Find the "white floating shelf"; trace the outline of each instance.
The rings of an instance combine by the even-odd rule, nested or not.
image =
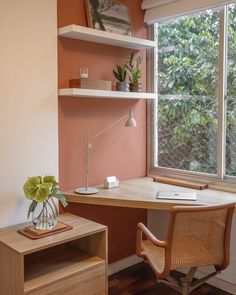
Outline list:
[[[64,89],[59,89],[58,95],[61,96],[81,97],[82,98],[99,98],[118,99],[155,99],[157,95],[156,93],[136,92],[128,92],[114,91],[100,90],[73,88],[68,88]]]
[[[94,29],[76,25],[72,24],[58,29],[58,36],[75,39],[91,42],[98,43],[115,46],[138,50],[141,50],[151,48],[156,48],[156,42],[154,41],[139,38],[123,35],[108,32]]]

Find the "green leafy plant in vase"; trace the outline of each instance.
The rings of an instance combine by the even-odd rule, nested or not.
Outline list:
[[[116,65],[116,70],[113,70],[113,73],[115,77],[118,81],[117,83],[116,81],[116,90],[118,91],[122,91],[129,92],[129,82],[126,81],[127,72],[126,67],[125,65]]]
[[[139,92],[141,91],[141,87],[142,85],[140,81],[141,81],[142,75],[140,66],[141,66],[142,59],[140,56],[136,57],[135,54],[137,53],[133,52],[132,52],[130,56],[126,65],[126,68],[128,72],[129,79],[130,85],[130,91],[133,92]]]
[[[63,206],[66,207],[67,203],[65,198],[59,189],[58,182],[56,181],[54,176],[47,176],[43,177],[39,176],[35,176],[33,177],[29,177],[24,184],[23,188],[26,199],[31,200],[31,203],[28,210],[28,219],[32,213],[32,221],[36,229],[41,230],[49,230],[55,227],[57,223],[57,218],[58,212],[57,207],[54,201],[54,198],[58,199]]]

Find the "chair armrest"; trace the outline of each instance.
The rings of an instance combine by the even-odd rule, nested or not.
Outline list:
[[[148,229],[144,224],[140,223],[138,223],[137,230],[137,236],[136,251],[138,255],[142,253],[141,252],[142,234],[143,234],[155,245],[159,247],[166,248],[167,246],[167,245],[166,241],[162,241],[156,238]]]

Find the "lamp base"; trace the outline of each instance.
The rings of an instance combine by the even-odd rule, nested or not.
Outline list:
[[[96,194],[98,191],[96,188],[88,187],[89,188],[83,187],[79,187],[81,188],[76,188],[74,191],[74,192],[79,194],[86,195]]]

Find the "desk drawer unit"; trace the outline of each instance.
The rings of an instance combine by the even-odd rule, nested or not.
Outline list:
[[[105,295],[105,288],[106,290],[105,281],[105,263],[101,263],[101,264],[91,269],[79,274],[62,280],[46,287],[38,289],[38,290],[28,293],[30,295],[88,295]]]
[[[68,231],[36,240],[32,240],[18,233],[17,230],[24,228],[27,224],[18,225],[0,230],[0,294],[5,295],[107,295],[107,227],[105,226],[71,214],[62,214],[59,220],[74,227]]]

